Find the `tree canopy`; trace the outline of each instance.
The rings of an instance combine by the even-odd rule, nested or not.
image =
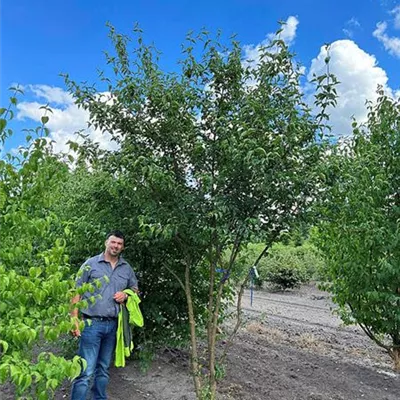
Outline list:
[[[358,323],[369,337],[387,350],[393,359],[396,369],[400,369],[400,313],[399,309],[400,293],[400,279],[399,268],[400,262],[399,231],[400,209],[400,103],[380,90],[377,105],[369,104],[368,120],[366,124],[353,124],[354,134],[350,141],[336,145],[327,163],[324,175],[330,188],[321,209],[321,224],[319,225],[320,245],[326,254],[328,267],[326,274],[328,290],[333,293],[333,299],[339,305],[342,318],[348,323]]]
[[[99,73],[100,83],[107,85],[107,91],[101,95],[95,85],[78,84],[66,75],[66,82],[78,105],[89,110],[93,127],[109,132],[120,148],[115,152],[104,152],[89,145],[81,147],[83,165],[90,160],[90,177],[105,176],[106,185],[93,187],[101,199],[100,214],[112,216],[134,241],[135,249],[130,249],[143,281],[145,314],[155,330],[160,329],[171,338],[176,337],[178,321],[189,321],[191,335],[192,367],[198,397],[203,386],[195,333],[206,321],[208,333],[207,385],[215,397],[215,342],[217,326],[224,306],[231,293],[229,282],[238,252],[256,235],[265,242],[264,253],[279,236],[307,212],[316,193],[318,176],[317,167],[324,144],[318,139],[324,127],[318,118],[312,116],[299,85],[300,68],[284,42],[278,38],[259,50],[259,61],[255,63],[243,60],[241,45],[233,39],[227,47],[204,31],[195,37],[189,35],[182,51],[184,59],[179,62],[182,70],[172,73],[163,71],[159,65],[158,54],[153,47],[145,45],[140,29],[135,32],[137,43],[131,50],[131,38],[117,33],[111,27],[110,35],[115,47],[115,54],[106,56],[114,76]],[[227,259],[223,255],[227,249],[231,253]],[[325,103],[322,89],[320,103]],[[322,85],[326,77],[317,81]]]

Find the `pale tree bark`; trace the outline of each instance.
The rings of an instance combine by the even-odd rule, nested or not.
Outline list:
[[[200,370],[198,360],[198,353],[195,321],[190,281],[190,276],[189,263],[185,267],[185,292],[187,301],[190,331],[191,343],[190,360],[194,383],[196,394],[197,399],[201,399],[202,387],[202,381],[200,375]]]
[[[400,348],[396,347],[397,348],[393,348],[389,353],[394,363],[394,369],[398,372],[400,372]]]
[[[215,305],[210,316],[208,334],[208,340],[209,378],[210,400],[214,400],[216,397],[217,382],[215,374],[216,364],[216,340],[218,325],[218,321],[224,286],[229,279],[229,275],[239,250],[241,241],[241,236],[238,232],[231,254],[230,260],[227,268],[224,272],[224,275],[219,283],[217,293],[215,297]],[[220,259],[221,253],[220,249],[217,249],[216,255],[217,261]],[[214,284],[215,286],[215,279]]]

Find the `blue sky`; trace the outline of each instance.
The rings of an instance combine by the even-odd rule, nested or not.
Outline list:
[[[400,92],[400,2],[390,0],[337,0],[333,1],[295,0],[270,1],[264,0],[221,0],[195,2],[185,1],[71,0],[67,1],[23,0],[2,0],[1,5],[1,33],[0,76],[1,106],[6,106],[8,99],[7,87],[17,82],[27,88],[18,111],[17,131],[24,125],[34,125],[40,118],[39,105],[49,102],[56,112],[49,124],[54,139],[61,144],[70,137],[74,130],[84,127],[87,116],[82,110],[77,110],[66,93],[60,73],[67,72],[74,80],[94,82],[96,78],[96,69],[104,66],[103,50],[111,49],[107,34],[106,21],[114,25],[118,31],[129,33],[136,21],[144,31],[146,42],[153,42],[162,53],[162,67],[167,70],[176,70],[176,61],[180,56],[181,44],[189,30],[199,31],[204,27],[213,33],[220,29],[226,38],[235,33],[244,47],[244,53],[257,50],[257,45],[278,28],[277,20],[288,21],[285,39],[305,68],[305,76],[322,69],[324,55],[321,47],[327,42],[332,43],[332,71],[337,74],[343,85],[339,91],[343,99],[331,116],[338,136],[349,132],[351,114],[362,120],[366,116],[362,105],[367,97],[373,100],[376,84],[382,84],[389,93],[396,97]],[[93,131],[92,136],[106,147],[108,139]],[[7,146],[14,147],[20,143],[21,137],[17,133]]]

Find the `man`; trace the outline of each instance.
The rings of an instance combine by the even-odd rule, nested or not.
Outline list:
[[[117,320],[120,304],[126,301],[128,296],[122,291],[129,288],[137,292],[138,290],[137,279],[131,267],[120,255],[124,248],[125,239],[123,234],[119,231],[112,231],[107,235],[104,252],[87,260],[81,267],[79,276],[77,280],[77,288],[86,283],[93,284],[94,293],[86,292],[81,296],[77,295],[72,300],[73,305],[82,300],[87,300],[89,306],[80,312],[85,324],[84,329],[80,333],[77,308],[72,311],[71,316],[76,319],[76,329],[71,333],[76,337],[80,337],[79,356],[86,360],[87,366],[73,382],[71,400],[85,400],[89,387],[90,378],[94,376],[92,391],[94,400],[100,400],[107,399],[106,390],[109,380],[109,369],[116,342]],[[95,283],[101,281],[101,286]]]

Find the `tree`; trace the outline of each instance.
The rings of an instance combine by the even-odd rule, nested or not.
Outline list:
[[[53,155],[48,141],[46,124],[49,118],[45,115],[42,119],[42,125],[34,130],[27,130],[27,146],[19,149],[16,154],[6,153],[0,161],[0,354],[0,384],[10,380],[15,386],[18,398],[24,394],[33,399],[46,399],[53,396],[55,390],[66,377],[72,378],[79,374],[81,366],[78,356],[71,360],[44,350],[47,344],[58,339],[60,335],[67,333],[73,326],[69,317],[69,303],[74,291],[65,250],[64,231],[60,237],[58,233],[64,224],[49,210],[54,200],[53,191],[61,183],[67,172],[67,167]],[[13,133],[8,124],[13,117],[13,106],[17,104],[16,94],[21,91],[15,87],[9,109],[0,109],[0,141],[4,144],[6,139]]]
[[[318,228],[320,245],[325,253],[328,266],[326,277],[327,281],[326,287],[333,295],[333,300],[340,306],[340,315],[346,323],[358,323],[366,334],[379,345],[386,349],[393,360],[396,369],[400,371],[400,279],[399,268],[400,262],[399,231],[400,205],[400,103],[385,94],[382,89],[378,89],[379,97],[376,105],[368,104],[368,122],[364,124],[353,123],[354,135],[352,139],[344,143],[337,144],[326,165],[325,178],[330,189],[321,208],[322,221]]]
[[[259,50],[259,61],[255,63],[243,61],[240,43],[234,40],[227,47],[204,32],[196,37],[188,36],[179,74],[161,71],[156,50],[144,44],[140,29],[135,29],[138,44],[130,54],[129,47],[130,37],[117,33],[111,26],[110,36],[115,48],[115,55],[107,54],[107,61],[115,77],[109,77],[102,71],[99,76],[107,91],[102,96],[96,87],[76,83],[66,75],[66,83],[79,106],[89,110],[92,126],[108,132],[119,145],[119,150],[112,153],[97,150],[91,160],[92,173],[107,173],[113,176],[115,186],[123,189],[117,202],[123,202],[124,207],[117,219],[137,226],[136,237],[149,256],[158,262],[147,264],[146,277],[163,277],[156,288],[173,278],[186,299],[187,317],[180,321],[171,319],[172,329],[188,319],[190,331],[191,366],[197,397],[215,399],[217,371],[216,349],[217,329],[223,308],[231,293],[229,282],[238,253],[255,234],[264,238],[265,246],[262,256],[281,233],[306,212],[313,198],[317,176],[316,170],[322,145],[315,140],[324,127],[311,114],[299,87],[300,69],[285,43],[278,38]],[[177,307],[181,297],[173,297],[170,282],[168,289],[148,294],[143,303],[151,299],[159,308],[158,312],[163,320],[166,307]],[[197,335],[205,324],[207,328],[207,359],[199,353]],[[205,288],[208,294],[204,309],[202,296]],[[227,251],[231,252],[226,263],[223,256]],[[88,154],[93,155],[93,147]]]

